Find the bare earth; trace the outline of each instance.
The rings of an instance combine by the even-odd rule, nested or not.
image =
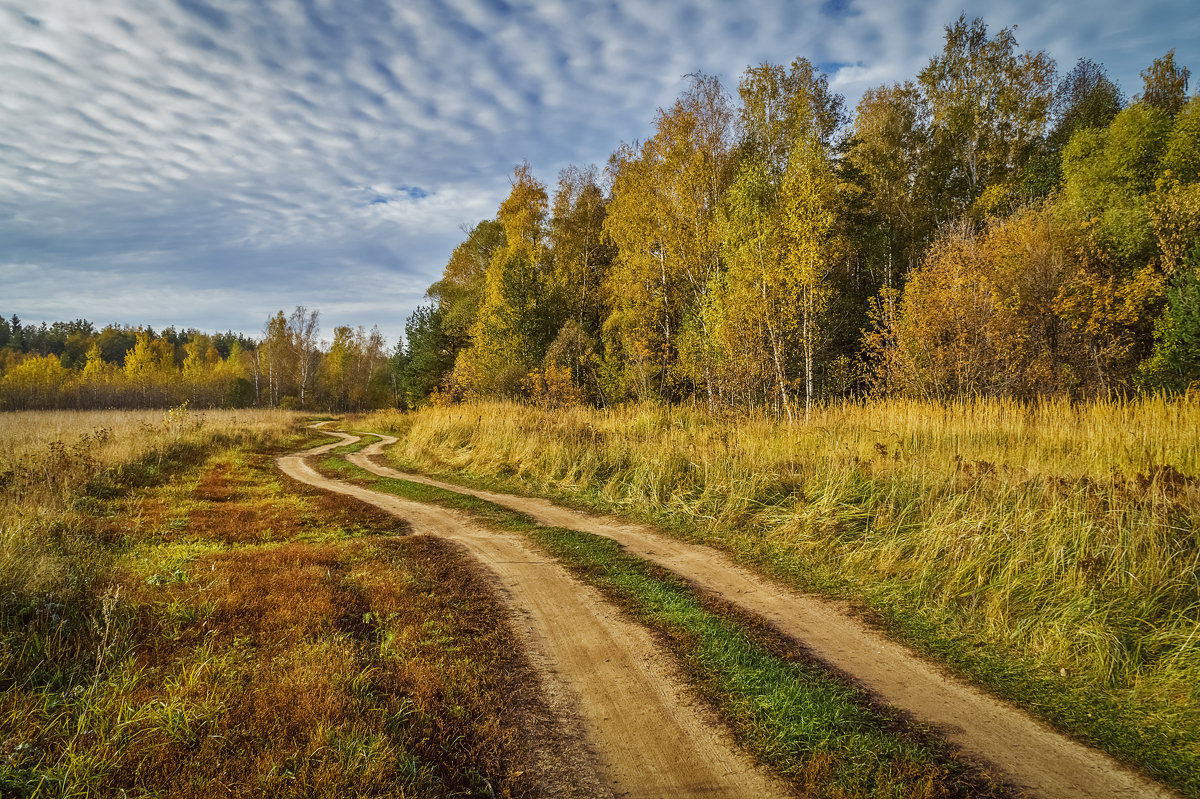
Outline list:
[[[301,482],[359,499],[405,518],[416,533],[434,535],[459,543],[494,573],[515,613],[515,625],[542,676],[551,707],[565,717],[566,727],[576,726],[587,743],[571,752],[543,753],[542,761],[553,761],[556,754],[576,761],[560,777],[551,795],[645,797],[688,796],[765,797],[790,795],[790,790],[744,754],[692,695],[646,629],[626,619],[595,591],[516,537],[482,529],[463,513],[418,503],[325,477],[314,471],[304,458],[356,441],[357,437],[336,433],[345,440],[277,459],[282,472]]]
[[[475,490],[392,469],[374,460],[396,439],[382,436],[380,441],[348,457],[352,463],[380,475],[422,483],[472,495],[526,514],[540,523],[610,537],[635,555],[654,561],[704,589],[764,619],[832,667],[852,677],[881,701],[938,730],[969,757],[987,765],[1021,790],[1040,797],[1173,797],[1175,793],[1121,766],[1106,755],[1055,732],[1044,723],[958,679],[822,599],[788,590],[733,563],[726,555],[710,548],[675,540],[638,525],[556,506],[547,500]],[[561,650],[567,670],[597,667],[586,659],[605,656],[606,646],[592,647],[580,621],[585,610],[610,620],[594,622],[597,631],[611,624],[623,636],[640,639],[632,667],[654,658],[649,640],[613,622],[594,594],[558,570],[542,566],[537,581],[553,570],[555,586],[538,606],[547,616],[542,634]],[[702,776],[689,765],[682,770],[701,782],[673,783],[668,764],[692,759],[701,746],[721,746],[692,738],[691,725],[704,723],[691,714],[676,734],[666,729],[671,704],[687,703],[673,686],[644,718],[655,725],[648,734],[667,747],[658,754],[640,753],[651,764],[622,766],[606,735],[625,735],[615,730],[595,733],[614,773],[636,777],[637,768],[662,777],[653,788],[642,786],[642,795],[692,794],[713,779],[713,795],[723,794],[710,768]],[[614,682],[604,696],[581,698],[588,718],[641,711],[637,693],[656,689],[638,686],[628,700],[616,694],[616,684],[644,680],[639,669],[626,674],[624,661],[604,677]],[[505,540],[498,548],[523,547],[493,533],[468,532],[469,523],[456,517],[448,536],[464,542],[483,558],[508,557],[485,546],[484,541]],[[529,571],[510,573],[495,565],[505,583],[513,585],[516,605],[537,604],[536,596],[525,597],[518,585],[535,576]],[[735,779],[745,795],[765,796],[772,791],[753,782],[745,765]],[[422,529],[419,515],[432,512],[426,506],[394,500],[396,510]],[[694,759],[724,770],[705,752]],[[618,722],[642,727],[635,718]],[[555,616],[564,629],[555,634]],[[335,484],[344,493],[351,487]]]

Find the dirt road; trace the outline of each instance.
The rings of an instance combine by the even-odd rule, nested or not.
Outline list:
[[[690,693],[644,627],[628,621],[595,591],[516,537],[482,529],[463,513],[414,502],[321,476],[304,459],[358,440],[355,436],[334,433],[344,440],[278,459],[281,470],[300,482],[359,499],[405,518],[416,533],[438,536],[460,543],[495,574],[514,610],[515,624],[547,682],[547,692],[563,714],[577,710],[579,724],[594,754],[595,784],[571,791],[578,796],[664,797],[669,796],[766,797],[790,795],[790,790],[745,755]]]
[[[382,436],[381,440],[347,457],[352,463],[380,475],[419,482],[478,497],[529,515],[540,523],[607,536],[637,555],[655,562],[745,610],[764,618],[826,663],[855,679],[880,700],[935,728],[971,758],[991,765],[1010,782],[1035,796],[1104,799],[1123,796],[1171,797],[1177,794],[1122,767],[1106,755],[1059,734],[1040,721],[962,681],[823,600],[788,590],[733,563],[726,555],[710,548],[675,540],[638,525],[559,507],[546,500],[470,489],[421,476],[399,472],[379,462],[382,451],[396,439]]]

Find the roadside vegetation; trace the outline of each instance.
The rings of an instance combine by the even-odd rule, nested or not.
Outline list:
[[[462,553],[438,540],[405,536],[403,522],[354,502],[296,486],[278,475],[271,455],[300,446],[317,434],[298,429],[296,416],[274,412],[193,414],[180,409],[172,413],[12,414],[0,416],[0,794],[5,797],[162,795],[179,796],[372,796],[529,795],[535,779],[519,761],[518,719],[531,682],[487,581]]]
[[[394,465],[515,493],[532,493],[645,519],[684,537],[723,548],[745,563],[795,586],[861,602],[891,632],[1085,741],[1091,742],[1193,796],[1200,790],[1200,401],[1153,398],[1076,405],[1060,399],[1031,404],[1000,400],[935,403],[901,400],[816,407],[806,420],[789,425],[755,415],[724,417],[686,408],[644,405],[605,410],[574,408],[553,411],[499,403],[432,408],[413,414],[376,414],[352,425],[401,437],[388,454]]]

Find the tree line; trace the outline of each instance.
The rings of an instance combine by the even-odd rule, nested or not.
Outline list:
[[[110,325],[100,330],[86,320],[26,326],[17,316],[0,320],[0,409],[173,407],[186,401],[196,407],[248,407],[317,408],[338,411],[354,411],[393,406],[397,403],[396,351],[389,351],[379,330],[336,326],[330,342],[319,341],[319,312],[299,305],[289,316],[280,311],[268,319],[259,340],[230,332],[210,335],[191,328],[182,331]]]
[[[412,406],[480,397],[523,397],[549,403],[611,404],[629,400],[701,401],[712,407],[769,407],[790,417],[823,399],[874,392],[941,398],[965,395],[1088,397],[1146,390],[1183,391],[1200,379],[1200,98],[1187,95],[1189,72],[1168,53],[1145,69],[1142,92],[1129,101],[1100,65],[1085,59],[1061,76],[1048,53],[1021,51],[1010,28],[991,34],[981,20],[963,17],[946,28],[943,48],[913,80],[868,90],[851,114],[822,72],[806,59],[747,67],[732,94],[713,76],[696,74],[672,106],[657,112],[649,139],[619,146],[603,169],[571,166],[550,189],[523,163],[496,215],[471,229],[427,293],[431,301],[410,316],[395,366],[399,402]]]

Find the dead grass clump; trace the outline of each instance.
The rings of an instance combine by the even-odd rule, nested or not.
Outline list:
[[[347,546],[289,543],[274,547],[237,551],[215,555],[210,560],[214,582],[210,588],[218,598],[210,620],[214,629],[224,629],[258,643],[279,638],[298,640],[332,632],[341,627],[343,618],[360,618],[366,607],[355,593],[349,590],[342,578]]]
[[[348,535],[355,535],[357,530],[373,529],[376,533],[383,532],[398,534],[405,532],[409,529],[407,522],[392,515],[383,510],[345,495],[324,492],[305,486],[305,494],[319,510],[327,524],[331,524]],[[297,491],[302,487],[296,486]]]
[[[1200,484],[1200,477],[1184,474],[1171,464],[1152,464],[1145,474],[1140,472],[1133,477],[1133,482],[1139,492],[1146,496],[1158,492],[1171,500],[1196,489]]]
[[[231,463],[218,463],[206,471],[193,492],[196,499],[207,502],[227,502],[233,500],[237,496],[236,489],[231,483],[230,479]]]
[[[244,503],[229,503],[216,506],[200,506],[189,513],[186,526],[181,532],[186,537],[202,536],[206,539],[227,544],[246,544],[267,542],[276,537],[275,533],[279,530],[279,537],[286,539],[295,524],[294,514],[286,512],[279,514],[268,520],[252,505]]]

